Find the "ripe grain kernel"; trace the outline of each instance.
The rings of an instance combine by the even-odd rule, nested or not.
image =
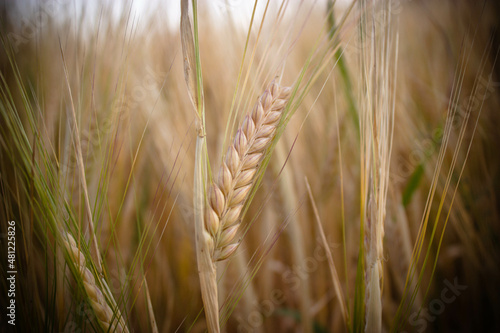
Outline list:
[[[74,239],[70,234],[66,233],[63,237],[62,241],[70,259],[73,260],[77,272],[81,277],[84,289],[89,299],[91,306],[100,325],[105,331],[109,330],[119,332],[129,332],[124,320],[118,308],[116,308],[114,313],[111,307],[107,302],[106,298],[100,289],[100,285],[96,283],[95,279],[93,275],[86,265],[86,261],[83,253],[78,248]],[[102,282],[106,289],[106,284],[103,279]]]
[[[245,116],[239,129],[237,130],[231,145],[227,149],[223,164],[220,168],[216,181],[208,192],[208,202],[205,227],[213,239],[215,246],[213,253],[213,260],[218,261],[228,258],[235,250],[239,241],[234,239],[241,221],[240,216],[245,203],[254,183],[255,178],[265,154],[271,143],[283,111],[288,102],[289,88],[281,88],[274,80],[259,98],[251,113]]]

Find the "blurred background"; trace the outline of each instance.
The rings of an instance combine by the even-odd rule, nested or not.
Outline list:
[[[500,332],[500,247],[499,238],[500,140],[499,3],[495,1],[468,1],[392,0],[389,7],[379,7],[379,2],[347,1],[317,1],[215,1],[198,1],[199,37],[205,99],[208,154],[212,171],[220,166],[226,126],[232,108],[241,120],[270,81],[278,74],[282,85],[293,86],[304,72],[303,96],[277,146],[243,222],[246,227],[236,254],[218,267],[222,330],[229,332],[328,332],[354,329],[344,323],[316,220],[320,220],[340,278],[342,292],[352,320],[361,240],[363,163],[361,114],[371,106],[364,86],[370,62],[370,40],[381,40],[379,46],[396,55],[387,68],[394,113],[383,244],[382,315],[384,332]],[[7,235],[7,221],[16,220],[17,306],[17,331],[79,332],[100,330],[82,290],[69,271],[58,240],[61,228],[90,243],[86,220],[93,219],[104,270],[104,277],[131,332],[159,331],[166,332],[206,331],[194,250],[193,189],[195,118],[186,89],[179,29],[179,1],[1,1],[0,5],[1,46],[0,213],[2,235]],[[7,241],[1,237],[2,274],[7,274]],[[0,306],[7,307],[8,282],[2,277]],[[1,329],[11,330],[2,311]],[[314,201],[308,196],[305,179],[310,183]],[[95,259],[86,248],[87,263]],[[83,168],[79,168],[78,151],[82,154]],[[378,31],[388,31],[386,36],[372,35]],[[364,21],[368,34],[360,33]]]

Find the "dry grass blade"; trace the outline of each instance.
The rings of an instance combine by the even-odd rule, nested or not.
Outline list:
[[[63,239],[63,243],[68,253],[69,257],[73,262],[82,280],[85,291],[89,299],[92,308],[100,325],[105,332],[129,332],[129,331],[118,308],[115,307],[114,311],[107,302],[105,297],[95,280],[93,275],[86,265],[85,256],[79,249],[74,238],[70,235],[66,233]]]
[[[334,287],[342,314],[346,327],[348,327],[349,323],[348,313],[347,308],[345,301],[345,297],[343,294],[339,277],[336,269],[334,264],[333,257],[324,232],[323,227],[320,220],[319,215],[312,193],[309,182],[307,178],[305,178],[306,185],[309,197],[314,213],[315,219],[317,223],[321,238],[325,250]]]
[[[149,315],[150,322],[151,326],[151,332],[153,333],[157,333],[159,332],[154,314],[153,306],[151,300],[148,284],[146,278],[144,277],[145,288],[146,294],[147,304]]]
[[[288,160],[290,151],[286,148],[285,139],[275,146],[276,158],[277,163],[273,163],[275,173],[279,175],[279,189],[282,198],[283,210],[291,212],[301,205],[298,196],[298,191],[293,177],[297,173],[294,165]],[[299,218],[295,213],[288,216],[289,222],[284,234],[290,244],[294,244],[290,252],[293,265],[298,267],[303,263],[307,261],[307,255],[304,236],[304,228]],[[298,293],[300,296],[300,314],[302,329],[304,333],[308,333],[313,332],[313,325],[311,309],[313,304],[310,277],[308,277],[301,284]]]
[[[196,77],[193,72],[194,67],[196,66],[194,42],[193,43],[194,38],[189,17],[189,3],[187,0],[183,0],[181,3],[181,20],[180,24],[182,49],[184,61],[184,74],[188,90],[188,94],[195,110],[198,108],[198,95]]]
[[[214,261],[218,261],[226,259],[235,251],[239,243],[236,238],[240,223],[240,216],[260,165],[272,140],[290,95],[290,88],[281,88],[274,80],[260,97],[251,114],[246,115],[232,142],[227,151],[216,180],[212,184],[208,193],[208,204],[206,209],[205,222],[206,229],[213,239],[210,250]]]

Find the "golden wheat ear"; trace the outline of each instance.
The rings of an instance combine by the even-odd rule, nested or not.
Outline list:
[[[265,156],[265,152],[269,148],[284,110],[288,102],[291,90],[289,87],[281,87],[273,80],[258,100],[251,114],[246,115],[227,151],[217,177],[213,182],[208,192],[208,205],[206,206],[205,227],[212,238],[210,248],[214,261],[220,261],[228,258],[236,249],[239,243],[235,238],[241,222],[240,216],[248,196],[254,183],[259,166]]]
[[[118,308],[114,305],[116,313],[114,312],[108,303],[98,284],[97,284],[93,275],[86,265],[86,260],[84,254],[80,251],[74,238],[70,234],[66,233],[63,238],[63,243],[68,253],[69,259],[72,260],[77,272],[80,276],[86,293],[89,298],[90,304],[103,331],[108,332],[123,332],[128,333],[129,331]]]

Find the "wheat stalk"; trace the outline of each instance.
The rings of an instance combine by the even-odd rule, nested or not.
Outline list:
[[[281,87],[273,80],[258,100],[251,114],[246,115],[232,142],[228,148],[217,177],[210,187],[208,194],[208,204],[205,211],[205,228],[211,236],[211,243],[209,247],[214,261],[220,261],[229,257],[236,249],[239,243],[235,238],[241,222],[240,216],[246,200],[251,189],[260,164],[263,160],[273,138],[291,92],[289,87]]]
[[[90,304],[103,331],[108,332],[129,332],[128,329],[118,308],[113,304],[116,311],[115,314],[106,300],[106,298],[97,284],[93,275],[86,265],[86,260],[84,255],[80,250],[74,238],[66,232],[63,238],[63,243],[68,253],[70,259],[71,259],[82,279],[84,288],[89,299]],[[108,289],[104,281],[103,280],[104,287]]]

